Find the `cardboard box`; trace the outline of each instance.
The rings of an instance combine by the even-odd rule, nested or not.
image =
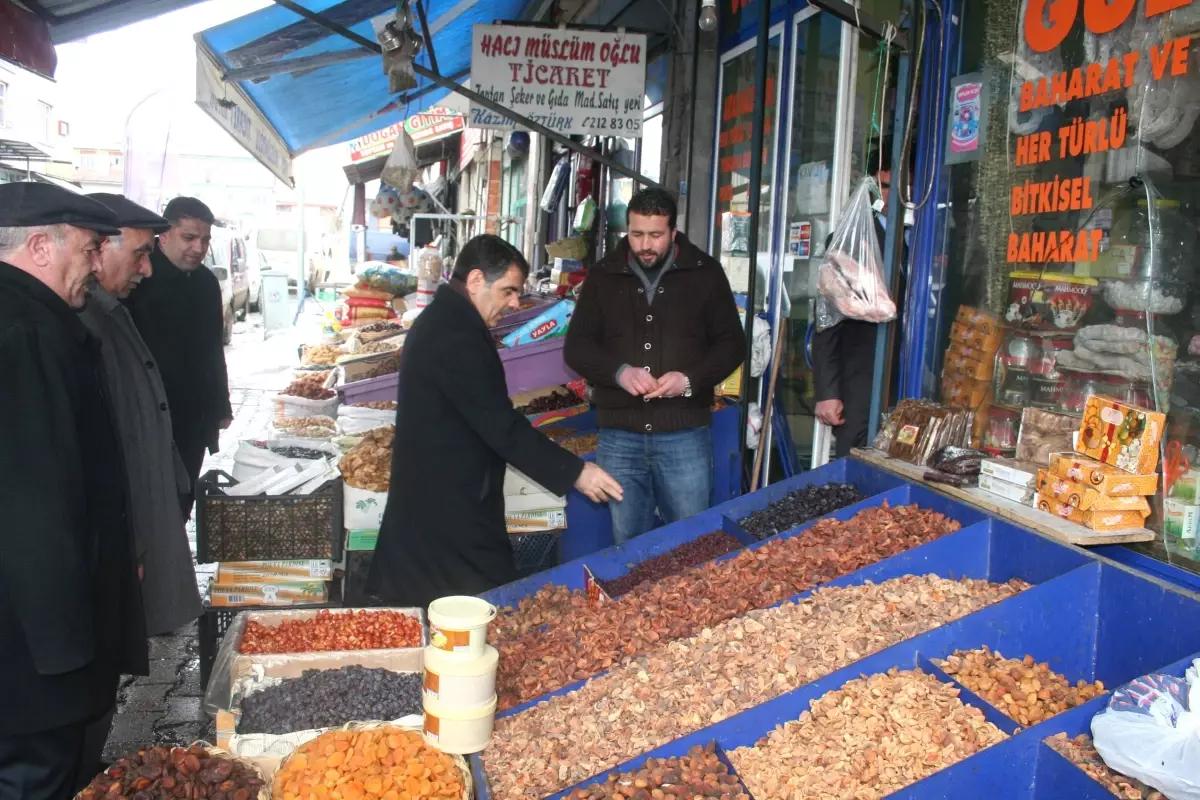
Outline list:
[[[1083,511],[1135,511],[1141,514],[1144,520],[1151,512],[1149,504],[1143,496],[1132,495],[1111,497],[1083,484],[1051,474],[1048,470],[1039,470],[1037,487],[1040,494],[1052,498],[1061,504],[1068,505]]]
[[[1164,534],[1181,539],[1190,543],[1193,550],[1200,527],[1200,506],[1173,498],[1167,498],[1164,502],[1165,515],[1163,529]]]
[[[350,356],[339,358],[338,365],[342,372],[342,385],[348,384],[367,379],[384,366],[390,360],[394,360],[397,367],[389,372],[399,372],[398,360],[400,355],[400,348],[390,352],[374,353],[358,356]],[[374,377],[381,377],[377,373]]]
[[[1128,404],[1113,398],[1101,395],[1091,395],[1086,400],[1076,448],[1077,452],[1134,474],[1143,475],[1154,473],[1158,464],[1160,443],[1165,427],[1165,414]]]
[[[990,336],[997,331],[1002,331],[1006,328],[999,316],[988,311],[961,304],[956,314],[955,323],[967,329],[971,329]]]
[[[346,528],[352,530],[376,530],[380,528],[387,500],[387,492],[373,492],[355,487],[343,481],[343,523]]]
[[[987,475],[1014,485],[1025,487],[1036,487],[1039,465],[1006,458],[993,458],[982,460],[980,467],[981,476]]]
[[[375,530],[349,529],[347,533],[346,551],[372,551],[376,549],[379,531]]]
[[[995,375],[995,362],[994,357],[983,361],[978,361],[969,357],[965,348],[960,350],[953,346],[946,351],[944,367],[947,371],[957,375],[977,380],[989,380]]]
[[[215,608],[222,608],[256,606],[284,606],[323,603],[328,601],[328,583],[324,581],[288,583],[264,582],[260,583],[242,582],[235,584],[223,584],[214,582],[210,588],[210,605]]]
[[[566,497],[555,495],[510,465],[506,470],[503,489],[505,501],[505,516],[534,512],[543,512],[555,509],[565,509],[567,501]]]
[[[1031,505],[1036,493],[1035,489],[1030,486],[1007,482],[992,475],[980,473],[978,487],[982,490],[1008,500],[1026,505]]]
[[[1050,455],[1050,472],[1054,475],[1087,485],[1110,497],[1118,497],[1136,495],[1148,496],[1156,493],[1158,484],[1158,474],[1135,475],[1107,464],[1072,453],[1058,453]]]
[[[993,397],[992,381],[986,380],[979,380],[972,378],[953,375],[943,381],[943,388],[942,401],[947,405],[957,408],[972,409],[991,404]]]
[[[513,535],[548,532],[566,528],[566,517],[565,508],[551,508],[547,509],[514,512],[510,513],[506,510],[505,516],[508,533]]]
[[[333,578],[333,562],[328,559],[227,562],[219,563],[215,583],[229,585],[241,582],[264,583],[297,583],[311,581],[327,581]]]
[[[1140,529],[1144,527],[1145,517],[1138,511],[1084,511],[1077,508],[1059,503],[1053,498],[1039,493],[1037,497],[1037,508],[1098,532]]]

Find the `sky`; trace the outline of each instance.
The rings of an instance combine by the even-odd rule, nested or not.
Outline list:
[[[125,122],[134,107],[149,96],[162,92],[154,101],[175,115],[171,136],[181,152],[210,155],[245,156],[247,151],[195,105],[195,34],[271,4],[268,0],[211,0],[114,31],[56,47],[58,62],[55,78],[59,85],[59,104],[70,123],[74,147],[123,147]],[[346,146],[337,145],[300,156],[296,166],[309,202],[341,202],[347,183],[340,166],[345,162]]]

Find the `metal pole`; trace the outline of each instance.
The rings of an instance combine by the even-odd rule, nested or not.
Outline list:
[[[423,0],[415,0],[417,12],[431,68],[435,72],[439,72],[431,35],[426,17]]]
[[[742,375],[739,441],[744,448],[749,408],[751,377],[750,372],[753,348],[753,327],[755,316],[761,211],[761,199],[766,100],[771,3],[767,0],[757,0],[760,12],[756,41],[754,114],[752,124],[749,195],[750,228],[748,241],[749,269],[747,292],[745,330],[746,347]],[[759,435],[759,447],[766,447],[766,436]],[[750,492],[758,487],[751,486]]]

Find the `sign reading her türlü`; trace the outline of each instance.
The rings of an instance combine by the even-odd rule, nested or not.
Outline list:
[[[640,138],[642,131],[647,51],[645,34],[583,31],[480,24],[474,26],[470,87],[494,102],[562,134],[595,135]],[[516,127],[511,119],[471,101],[469,127],[509,129]]]

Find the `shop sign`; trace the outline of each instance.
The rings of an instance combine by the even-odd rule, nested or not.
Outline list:
[[[981,157],[986,140],[986,127],[988,110],[987,95],[987,84],[981,72],[952,78],[948,89],[950,98],[948,105],[950,111],[946,141],[946,152],[945,163],[949,165],[976,161]]]
[[[281,137],[253,103],[236,84],[225,82],[222,78],[222,70],[201,46],[197,44],[197,84],[196,103],[227,132],[279,179],[289,186],[293,186],[291,152]]]
[[[641,138],[647,62],[647,37],[641,34],[536,28],[495,25],[474,25],[470,87],[492,101],[564,135],[593,135]],[[478,128],[513,129],[513,121],[472,101],[467,125]]]
[[[431,108],[426,112],[409,117],[404,124],[405,129],[417,145],[439,140],[462,131],[465,126],[465,118],[461,115],[446,108]]]
[[[351,163],[355,163],[386,155],[390,152],[399,136],[403,123],[395,123],[385,128],[366,134],[350,142],[349,146]]]

